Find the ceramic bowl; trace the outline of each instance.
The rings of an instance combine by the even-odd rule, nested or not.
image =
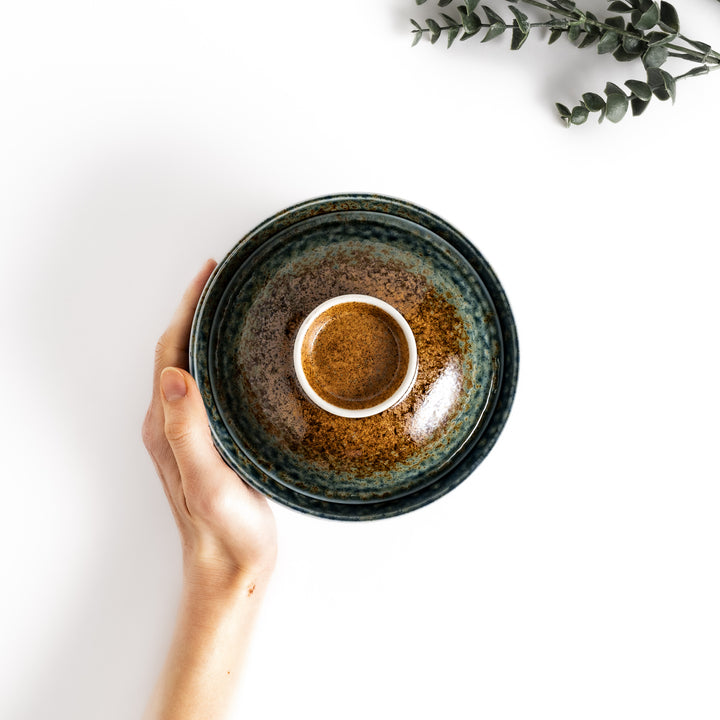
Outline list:
[[[204,398],[215,443],[224,459],[244,480],[264,494],[294,509],[331,519],[370,520],[401,514],[430,503],[457,486],[479,465],[497,440],[510,411],[519,371],[516,328],[506,296],[493,271],[474,246],[450,225],[426,210],[404,201],[373,195],[339,195],[307,201],[276,214],[245,236],[215,269],[196,310],[190,338],[190,367]],[[417,365],[413,385],[398,404],[366,417],[344,417],[327,411],[311,400],[303,390],[293,363],[297,333],[312,311],[330,299],[347,295],[371,296],[394,307],[408,323],[416,345]]]

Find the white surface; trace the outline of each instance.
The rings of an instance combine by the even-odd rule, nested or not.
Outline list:
[[[643,118],[563,130],[552,107],[642,72],[559,42],[549,48],[532,38],[515,54],[504,41],[410,48],[409,19],[429,14],[409,0],[249,3],[142,0],[114,3],[42,1],[4,4],[1,23],[0,205],[2,452],[0,717],[17,720],[139,717],[169,640],[179,586],[179,548],[170,512],[140,440],[154,345],[187,283],[207,256],[221,257],[253,225],[290,203],[335,191],[372,191],[409,199],[440,214],[473,239],[499,275],[514,307],[521,340],[521,375],[514,411],[495,449],[469,481],[434,505],[398,519],[357,525],[318,520],[276,507],[281,542],[279,566],[254,640],[236,717],[478,719],[716,718],[720,715],[719,428],[717,165],[720,74],[682,81],[675,107],[653,101]],[[687,34],[720,46],[720,6],[699,0],[678,4]]]

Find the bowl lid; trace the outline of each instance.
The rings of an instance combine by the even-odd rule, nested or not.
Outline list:
[[[502,429],[511,405],[517,377],[517,340],[512,314],[499,282],[478,251],[458,232],[429,212],[405,202],[371,195],[342,195],[308,201],[277,214],[245,236],[217,267],[202,296],[194,318],[190,344],[190,366],[204,397],[215,442],[224,459],[252,486],[288,506],[317,515],[341,519],[370,519],[404,513],[434,500],[460,483],[486,455]],[[303,392],[293,370],[293,347],[298,329],[311,310],[332,297],[359,293],[379,298],[396,308],[411,327],[417,346],[417,378],[411,390],[399,404],[370,417],[348,418],[332,414],[314,404]]]

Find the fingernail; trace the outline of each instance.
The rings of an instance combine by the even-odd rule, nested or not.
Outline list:
[[[184,376],[179,370],[172,368],[167,368],[163,370],[160,380],[162,392],[166,400],[170,402],[175,401],[187,395],[187,388]]]

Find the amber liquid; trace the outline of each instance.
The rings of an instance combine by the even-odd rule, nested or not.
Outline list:
[[[399,388],[408,370],[409,356],[407,341],[398,323],[381,308],[363,302],[348,302],[331,307],[315,319],[304,338],[301,356],[303,370],[310,385],[321,398],[334,405],[346,409],[365,409],[379,404],[391,397]]]

